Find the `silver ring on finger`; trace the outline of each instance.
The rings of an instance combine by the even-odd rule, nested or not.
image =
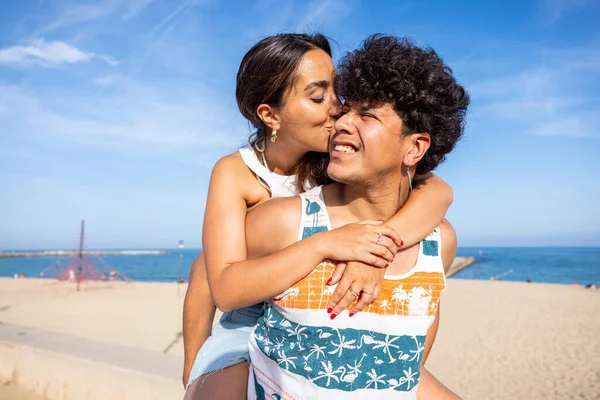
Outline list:
[[[358,298],[360,296],[360,292],[355,291],[351,286],[348,290],[352,295]]]
[[[367,295],[371,296],[375,293],[371,292],[368,292],[363,290],[362,293]]]
[[[378,233],[378,237],[376,243],[377,245],[381,245],[383,241],[383,235],[380,233]]]

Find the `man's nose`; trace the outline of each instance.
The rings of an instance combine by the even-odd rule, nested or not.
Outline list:
[[[353,134],[355,131],[353,122],[350,113],[347,113],[340,116],[335,123],[334,128],[335,132],[340,133],[344,132],[345,133],[349,134]]]
[[[337,119],[341,116],[342,112],[342,105],[337,95],[333,94],[331,98],[329,113],[330,116]]]

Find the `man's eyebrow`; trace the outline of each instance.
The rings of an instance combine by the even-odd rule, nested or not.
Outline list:
[[[321,80],[319,81],[315,81],[308,84],[304,90],[307,91],[316,87],[322,88],[326,88],[329,86],[329,82],[326,80]]]
[[[353,108],[355,108],[359,111],[361,112],[372,111],[376,109],[378,107],[370,106],[372,105],[368,105],[362,104],[364,105],[358,105]]]

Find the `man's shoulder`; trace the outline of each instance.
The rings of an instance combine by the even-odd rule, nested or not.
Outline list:
[[[273,199],[259,205],[248,213],[246,221],[246,233],[249,255],[256,257],[276,252],[288,246],[297,240],[300,221],[302,217],[301,200],[299,196]]]
[[[443,263],[445,272],[448,272],[456,256],[457,248],[457,238],[456,233],[453,227],[448,220],[444,219],[439,226],[441,238],[442,246],[441,252],[442,262]]]
[[[273,217],[281,219],[285,219],[297,217],[296,219],[296,223],[299,221],[302,213],[301,206],[301,200],[300,196],[293,196],[291,197],[275,198],[260,204],[249,212],[248,217],[253,216],[256,218],[265,218]]]

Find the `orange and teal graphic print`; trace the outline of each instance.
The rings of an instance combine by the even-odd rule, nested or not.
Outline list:
[[[351,318],[344,312],[332,321],[326,311],[329,299],[335,288],[326,284],[336,266],[328,261],[321,262],[311,273],[284,292],[268,302],[264,314],[259,320],[250,342],[251,368],[252,377],[249,381],[249,398],[269,398],[284,399],[317,398],[338,399],[370,398],[414,400],[421,373],[420,369],[428,329],[436,315],[441,295],[446,285],[440,254],[441,246],[439,231],[435,230],[421,245],[416,265],[409,273],[396,277],[385,277],[379,297],[375,302]],[[331,226],[320,188],[302,194],[302,221],[298,236],[299,240],[315,233],[328,230]]]

